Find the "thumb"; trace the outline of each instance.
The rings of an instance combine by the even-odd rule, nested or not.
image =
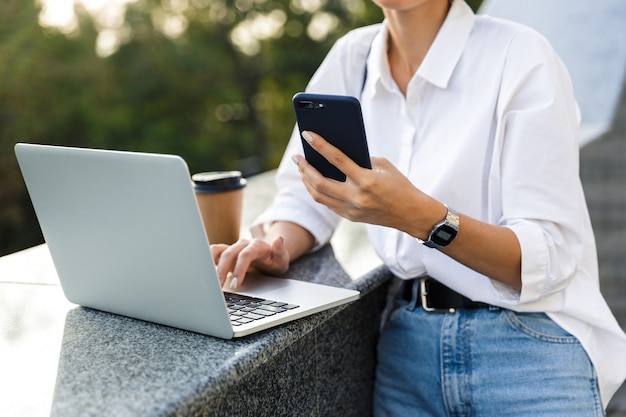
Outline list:
[[[270,246],[272,250],[272,251],[275,255],[276,253],[281,254],[285,249],[284,238],[281,236],[277,236],[271,241]]]

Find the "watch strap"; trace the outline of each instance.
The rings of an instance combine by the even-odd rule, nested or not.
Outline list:
[[[446,218],[440,222],[434,225],[434,226],[430,232],[427,240],[422,240],[417,237],[418,243],[419,242],[430,248],[434,248],[439,249],[447,246],[457,237],[460,222],[458,213],[444,204],[447,210]]]

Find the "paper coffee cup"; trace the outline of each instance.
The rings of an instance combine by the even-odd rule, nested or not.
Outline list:
[[[243,192],[246,182],[240,171],[217,171],[197,173],[192,176],[196,197],[209,243],[214,244],[218,243],[233,244],[239,239],[242,213]]]

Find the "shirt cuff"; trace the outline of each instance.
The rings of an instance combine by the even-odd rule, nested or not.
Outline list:
[[[315,240],[315,246],[310,250],[313,252],[326,244],[330,240],[339,220],[331,220],[321,216],[313,210],[309,209],[304,209],[300,204],[297,208],[283,205],[278,206],[274,205],[265,210],[251,225],[252,228],[261,225],[266,229],[273,223],[279,221],[291,222],[302,227],[311,233]]]
[[[515,222],[507,226],[514,232],[518,239],[521,249],[521,266],[522,288],[516,304],[523,304],[538,301],[546,292],[546,281],[549,253],[548,246],[544,237],[542,229],[537,225],[529,221],[523,220],[516,220]],[[502,289],[496,288],[506,301],[511,301],[511,288],[508,289],[508,294],[503,294]]]

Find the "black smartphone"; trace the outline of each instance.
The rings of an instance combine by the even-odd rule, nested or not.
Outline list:
[[[299,131],[311,131],[319,134],[362,167],[371,169],[371,165],[362,115],[360,103],[355,97],[349,96],[302,93],[298,93],[292,98]],[[342,182],[346,180],[346,175],[329,162],[309,145],[301,136],[304,149],[305,157],[309,163],[317,169],[322,175]]]

